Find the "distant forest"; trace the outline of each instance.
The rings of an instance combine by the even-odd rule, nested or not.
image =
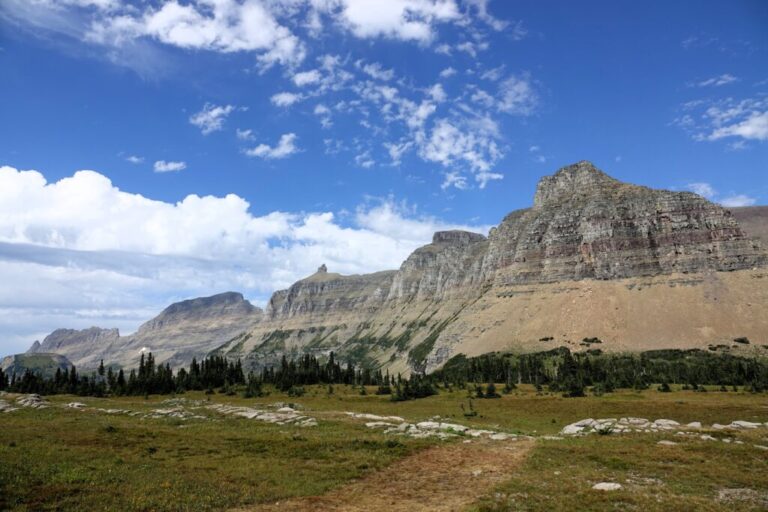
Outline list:
[[[325,361],[309,355],[290,360],[284,357],[279,365],[246,375],[240,360],[231,361],[221,356],[208,357],[199,362],[195,358],[189,367],[174,372],[169,365],[156,364],[152,354],[142,355],[138,367],[127,374],[121,369],[116,371],[101,364],[98,370],[87,375],[79,374],[76,369],[58,370],[53,378],[45,378],[39,373],[27,371],[22,375],[6,375],[0,369],[0,390],[22,393],[55,394],[74,394],[84,396],[133,396],[181,393],[194,390],[230,394],[241,393],[247,397],[263,396],[267,385],[293,396],[300,396],[308,385],[327,385],[329,394],[333,392],[333,385],[359,386],[361,395],[367,393],[366,386],[376,386],[375,394],[390,395],[392,400],[407,400],[434,395],[441,389],[469,389],[470,394],[479,398],[494,398],[500,396],[496,391],[496,384],[503,384],[502,391],[509,392],[521,384],[532,384],[540,391],[556,392],[571,397],[583,396],[587,393],[601,394],[624,388],[643,390],[657,384],[660,391],[671,391],[670,384],[682,385],[683,389],[706,391],[703,386],[720,386],[721,392],[739,386],[753,392],[768,391],[768,360],[698,350],[662,350],[631,354],[606,354],[597,349],[575,354],[562,347],[550,351],[527,354],[493,353],[471,358],[459,354],[448,361],[443,368],[429,375],[414,374],[407,378],[376,369],[355,366],[353,362],[340,363],[332,352]]]

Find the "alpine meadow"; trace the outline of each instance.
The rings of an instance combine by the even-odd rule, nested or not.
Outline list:
[[[647,2],[605,0],[524,2],[493,0],[1,0],[0,5],[0,401],[0,511],[302,511],[311,512],[768,511],[768,3],[760,0]]]

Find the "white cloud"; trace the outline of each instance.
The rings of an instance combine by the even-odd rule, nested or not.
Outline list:
[[[314,107],[313,113],[320,118],[321,126],[325,129],[332,127],[333,123],[331,117],[331,111],[325,104],[319,104]]]
[[[245,154],[249,156],[270,159],[282,159],[299,151],[295,144],[297,137],[295,133],[288,133],[282,135],[275,147],[271,147],[263,143],[251,149],[246,150]]]
[[[140,164],[144,162],[144,158],[136,155],[129,155],[124,159],[130,163],[135,164]]]
[[[203,135],[207,135],[213,132],[222,130],[225,119],[236,109],[231,105],[218,106],[206,102],[202,110],[189,117],[189,122],[200,129]]]
[[[363,168],[371,168],[376,164],[375,160],[371,156],[370,150],[367,150],[355,156],[355,164]]]
[[[438,103],[441,103],[447,100],[447,95],[444,89],[441,84],[436,84],[431,87],[427,91],[432,100]]]
[[[287,107],[292,105],[302,100],[303,98],[301,95],[289,92],[282,92],[273,95],[269,100],[275,105],[281,107]]]
[[[236,135],[239,140],[250,141],[255,140],[255,137],[252,129],[236,129]]]
[[[150,38],[165,44],[185,49],[206,50],[226,53],[248,51],[257,52],[263,65],[268,66],[277,63],[294,66],[305,58],[305,46],[289,29],[278,22],[265,4],[259,1],[249,0],[242,2],[235,0],[195,0],[182,4],[174,0],[169,0],[157,7],[150,5],[128,8],[95,21],[86,37],[89,41],[116,46],[121,46],[140,38]]]
[[[293,75],[292,79],[295,85],[300,87],[316,83],[320,81],[321,75],[320,71],[315,69],[309,71],[299,72]]]
[[[519,77],[511,76],[500,84],[499,90],[498,110],[506,113],[526,116],[532,114],[538,103],[538,97],[528,77],[524,76]]]
[[[384,69],[382,65],[378,62],[372,63],[365,63],[361,60],[359,60],[354,64],[366,74],[377,80],[384,81],[388,81],[394,78],[394,69]]]
[[[331,212],[253,214],[247,201],[233,194],[221,197],[191,195],[173,204],[118,190],[105,176],[93,171],[82,171],[51,184],[37,171],[22,171],[0,166],[0,293],[0,350],[10,353],[25,350],[31,343],[57,327],[83,328],[93,325],[120,327],[126,334],[173,301],[231,290],[239,291],[262,305],[274,290],[285,288],[300,278],[310,274],[323,262],[333,271],[349,274],[395,269],[416,248],[429,242],[434,231],[446,229],[467,229],[487,233],[488,226],[471,227],[456,225],[418,214],[414,208],[389,198],[364,203],[345,225]]]
[[[154,171],[157,173],[173,172],[177,172],[186,169],[187,166],[185,162],[181,161],[171,161],[159,160],[154,163]]]
[[[367,0],[340,0],[335,2],[326,2],[326,9],[333,12],[338,23],[360,38],[369,38],[382,37],[424,43],[429,43],[435,38],[435,25],[459,20],[462,17],[454,0],[389,0],[382,2],[371,2]]]
[[[739,137],[750,140],[768,140],[768,111],[762,112],[753,112],[745,119],[736,123],[716,128],[708,137],[709,140],[716,140],[728,137]]]
[[[678,126],[688,132],[696,141],[715,141],[727,138],[739,138],[743,140],[729,143],[729,148],[733,150],[745,149],[746,145],[738,143],[749,140],[768,141],[768,97],[762,96],[757,97],[738,100],[730,97],[714,101],[708,100],[698,100],[685,103],[681,107],[684,113],[673,120],[672,124]]]
[[[439,75],[442,78],[448,78],[455,75],[458,72],[453,67],[449,67],[442,70]]]
[[[384,143],[383,145],[387,150],[390,157],[392,161],[392,165],[399,165],[401,161],[403,155],[412,148],[413,142],[405,141],[407,142],[393,143]]]
[[[488,12],[488,6],[489,0],[465,0],[466,4],[473,6],[477,11],[479,18],[497,31],[503,31],[509,26],[509,22],[497,19]],[[517,23],[513,28],[511,34],[515,40],[522,39],[527,33],[523,28],[521,24]]]
[[[732,195],[725,197],[719,201],[723,206],[728,207],[738,207],[751,206],[756,203],[756,199],[752,197],[742,194],[738,194],[736,195]]]
[[[485,187],[488,181],[502,178],[501,174],[490,172],[493,166],[501,157],[502,153],[496,142],[495,125],[490,119],[479,119],[463,127],[450,120],[443,118],[436,121],[430,133],[420,144],[419,153],[425,160],[437,162],[447,167],[466,166],[473,172],[481,188]],[[457,179],[453,179],[452,184],[459,183]]]
[[[714,86],[716,87],[726,85],[735,82],[739,80],[738,78],[732,75],[726,73],[715,77],[710,78],[694,84],[693,85],[700,87],[705,87]]]
[[[714,198],[716,194],[715,190],[709,183],[701,182],[687,184],[686,188],[691,191],[705,198],[710,199]]]
[[[529,147],[529,152],[538,152],[540,151],[540,147],[536,145],[533,145]]]

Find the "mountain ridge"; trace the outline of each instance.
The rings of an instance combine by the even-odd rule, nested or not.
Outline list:
[[[275,364],[281,357],[309,353],[323,357],[332,351],[358,362],[404,372],[432,370],[458,351],[470,353],[505,349],[528,350],[552,347],[541,340],[549,337],[580,351],[580,338],[604,337],[603,350],[632,350],[666,343],[671,347],[702,347],[746,334],[768,343],[768,321],[755,321],[747,328],[740,328],[751,313],[742,303],[768,305],[768,297],[760,284],[768,258],[759,241],[747,235],[731,212],[693,193],[657,190],[618,181],[584,160],[540,179],[532,207],[511,212],[486,235],[462,231],[436,232],[431,243],[414,250],[398,269],[350,276],[332,273],[323,264],[317,272],[272,295],[263,313],[234,292],[178,303],[143,325],[133,338],[104,334],[114,352],[119,345],[136,359],[142,349],[152,349],[161,363],[182,364],[211,352],[242,360],[253,369]],[[643,337],[641,325],[656,315],[667,331]],[[752,211],[747,217],[751,232],[761,223]],[[197,342],[174,347],[182,337],[195,335]],[[584,299],[600,289],[601,298]],[[665,304],[666,312],[653,307],[652,303]],[[120,364],[130,364],[130,358],[118,358]],[[227,321],[217,325],[217,314]]]

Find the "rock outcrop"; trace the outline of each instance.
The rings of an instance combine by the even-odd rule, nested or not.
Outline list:
[[[733,338],[747,337],[757,345],[768,344],[768,315],[760,314],[768,308],[768,256],[758,240],[749,236],[760,223],[753,220],[746,233],[731,212],[694,194],[651,189],[614,180],[588,162],[579,162],[539,181],[532,207],[512,212],[487,235],[458,231],[437,232],[431,243],[414,251],[397,270],[349,276],[329,272],[324,263],[314,274],[273,295],[264,314],[230,293],[215,300],[199,299],[170,307],[131,337],[121,338],[112,356],[128,365],[129,357],[117,357],[123,351],[136,355],[143,347],[161,355],[159,359],[180,363],[207,349],[257,368],[277,363],[281,357],[309,353],[321,356],[334,352],[338,357],[403,372],[432,370],[456,353],[472,355],[501,350],[534,351],[563,346],[584,351],[583,338],[600,338],[602,350],[644,350],[660,348],[705,348],[712,344],[730,347]]]

